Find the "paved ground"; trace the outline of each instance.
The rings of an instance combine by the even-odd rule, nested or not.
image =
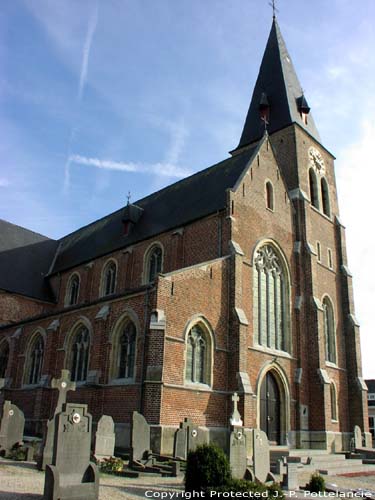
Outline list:
[[[100,500],[137,500],[148,497],[160,500],[176,500],[183,498],[182,494],[183,490],[182,478],[143,477],[136,479],[123,478],[104,474],[100,478]],[[44,473],[37,470],[34,463],[16,462],[0,458],[0,500],[41,500],[43,495]],[[375,475],[370,476],[350,477],[333,476],[327,477],[327,482],[335,484],[340,488],[369,490],[375,492]],[[309,480],[310,474],[305,474],[300,475],[300,484],[303,485]],[[160,497],[162,492],[175,493],[175,495]],[[293,498],[304,498],[303,493]],[[179,494],[176,499],[176,493]]]

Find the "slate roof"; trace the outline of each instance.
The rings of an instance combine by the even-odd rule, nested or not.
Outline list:
[[[173,184],[134,203],[143,209],[143,213],[128,236],[124,235],[122,219],[125,213],[125,207],[56,241],[5,221],[0,221],[0,289],[48,301],[55,300],[44,277],[50,270],[51,275],[89,261],[122,248],[222,210],[226,208],[226,190],[233,187],[259,148],[258,144],[238,155],[227,159],[215,165]]]
[[[43,300],[53,300],[53,296],[47,282],[43,278],[47,274],[57,248],[58,242],[50,239],[42,235],[0,219],[0,289]]]
[[[262,93],[266,93],[269,106],[269,123],[267,127],[269,135],[293,123],[297,123],[320,143],[320,137],[311,114],[308,114],[308,121],[307,125],[303,122],[298,109],[298,103],[303,96],[302,89],[276,20],[274,19],[260,68],[240,141],[237,150],[259,139],[264,134],[264,122],[260,119],[259,106],[262,97]]]
[[[227,159],[133,203],[143,209],[143,214],[128,236],[123,235],[122,220],[125,208],[123,208],[65,237],[61,240],[51,274],[58,272],[94,258],[154,236],[224,209],[226,205],[226,190],[233,187],[259,146],[255,145],[241,154]]]

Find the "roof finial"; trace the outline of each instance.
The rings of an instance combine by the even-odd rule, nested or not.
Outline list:
[[[277,8],[276,7],[276,0],[271,0],[271,2],[269,2],[269,4],[272,8],[273,12],[273,19],[277,18],[276,17],[276,11],[277,13],[279,12]]]
[[[131,192],[129,191],[128,190],[127,201],[127,205],[131,204],[130,203],[131,196]]]

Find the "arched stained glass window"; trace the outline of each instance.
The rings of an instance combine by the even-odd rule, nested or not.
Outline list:
[[[68,285],[66,300],[66,305],[70,306],[73,305],[77,304],[78,300],[79,288],[80,282],[78,274],[74,274],[70,279]]]
[[[9,345],[7,341],[5,341],[0,344],[0,378],[5,378],[6,373],[9,360]]]
[[[28,384],[38,384],[40,380],[42,368],[44,351],[44,344],[43,337],[39,334],[34,341],[32,346],[30,350],[29,358],[28,362],[29,366],[27,381]]]
[[[148,282],[153,282],[157,276],[162,270],[162,265],[163,255],[162,248],[158,245],[154,245],[149,252],[147,260],[147,278]]]
[[[288,350],[288,307],[289,297],[288,280],[286,272],[281,259],[272,246],[268,244],[258,249],[255,255],[254,268],[255,272],[254,287],[254,307],[255,325],[258,344],[271,348],[286,351]]]
[[[310,168],[309,173],[309,179],[310,199],[311,203],[315,208],[319,209],[319,197],[317,179],[316,174],[313,169],[314,168]]]
[[[72,380],[77,382],[81,382],[87,380],[90,343],[90,335],[88,329],[84,326],[80,326],[76,332],[73,336],[71,346],[71,368],[70,366]]]
[[[135,363],[136,333],[136,328],[133,322],[129,321],[125,324],[122,332],[119,337],[118,360],[118,369],[117,378],[133,378],[134,376]]]
[[[207,333],[198,325],[194,325],[187,335],[186,355],[186,370],[185,377],[188,382],[209,384],[209,372],[208,345],[209,339]]]
[[[115,291],[116,283],[116,277],[117,267],[115,262],[114,261],[110,261],[105,267],[103,275],[102,294],[102,296],[112,295]]]
[[[333,363],[336,363],[336,344],[335,333],[334,316],[333,307],[331,302],[326,296],[323,301],[324,326],[325,348],[326,356],[326,360]]]

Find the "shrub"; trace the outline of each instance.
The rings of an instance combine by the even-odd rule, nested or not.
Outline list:
[[[325,479],[318,473],[313,473],[311,477],[310,482],[307,484],[306,489],[311,492],[315,493],[324,492],[326,488],[325,487]]]
[[[205,445],[198,446],[196,450],[188,453],[186,466],[185,481],[185,490],[190,492],[195,491],[205,491],[210,488],[214,489],[226,485],[231,479],[231,473],[229,461],[223,450],[214,445]]]
[[[106,458],[101,461],[100,462],[100,469],[101,471],[109,474],[113,474],[119,472],[123,470],[123,466],[124,464],[122,459],[114,457],[109,457],[111,458]]]
[[[25,461],[27,456],[27,452],[25,448],[24,448],[22,444],[16,443],[9,452],[8,457],[9,459],[19,461]]]
[[[268,493],[267,498],[277,498],[283,500],[285,497],[283,492],[278,484],[274,483],[270,485],[266,485],[262,483],[258,482],[252,482],[247,480],[231,479],[227,484],[216,488],[210,488],[213,490],[223,493],[235,492]]]

